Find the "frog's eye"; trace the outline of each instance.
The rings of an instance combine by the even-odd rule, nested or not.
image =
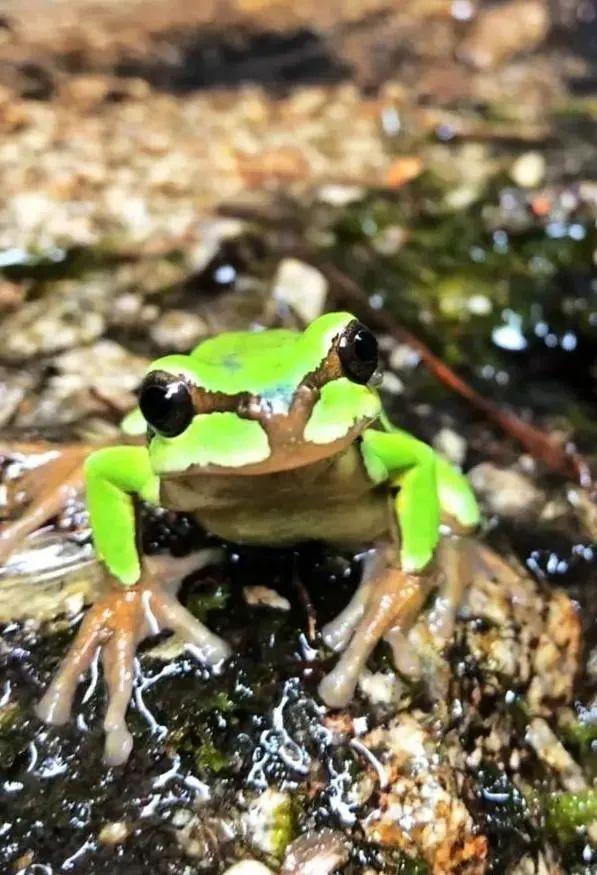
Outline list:
[[[188,386],[183,380],[163,371],[153,371],[148,374],[143,381],[139,395],[139,406],[148,425],[158,433],[167,437],[173,437],[182,433],[190,423],[194,415],[194,410],[191,393]]]
[[[364,384],[368,383],[378,366],[378,344],[374,335],[361,323],[356,321],[349,324],[340,338],[338,345],[338,352],[344,373],[348,378],[357,383]]]

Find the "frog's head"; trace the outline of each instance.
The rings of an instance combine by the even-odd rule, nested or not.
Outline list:
[[[156,473],[172,477],[196,468],[214,473],[252,474],[284,470],[304,465],[337,453],[353,441],[380,412],[380,402],[375,387],[378,381],[378,351],[375,337],[349,313],[331,313],[320,317],[301,333],[278,329],[256,332],[226,333],[201,343],[190,356],[174,355],[159,359],[151,365],[141,387],[139,405],[148,428],[150,460]]]

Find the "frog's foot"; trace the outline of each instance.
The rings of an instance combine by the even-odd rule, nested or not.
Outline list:
[[[365,571],[365,580],[345,610],[333,621],[324,628],[322,634],[327,645],[336,650],[344,650],[338,664],[320,683],[319,692],[325,703],[332,707],[344,707],[351,701],[360,675],[369,656],[379,641],[386,636],[396,635],[411,625],[421,608],[431,588],[432,582],[431,577],[408,574],[390,564],[386,551],[380,551],[371,560]]]
[[[229,646],[201,623],[180,603],[168,588],[146,573],[137,585],[126,588],[118,585],[92,607],[85,616],[75,640],[48,689],[36,708],[38,716],[47,723],[60,726],[69,720],[74,695],[82,674],[88,669],[96,653],[100,649],[108,695],[108,704],[104,724],[106,736],[104,759],[108,765],[120,765],[128,759],[133,743],[125,718],[132,692],[135,669],[135,655],[138,644],[145,638],[164,630],[171,630],[183,638],[189,651],[199,660],[210,665],[217,665],[230,654]]]
[[[0,526],[0,566],[4,565],[11,554],[19,547],[26,537],[62,511],[69,501],[81,494],[83,490],[83,463],[93,448],[83,445],[57,447],[48,445],[28,445],[11,447],[10,455],[22,453],[33,456],[30,469],[24,474],[19,483],[19,487],[25,491],[30,503],[17,520]]]
[[[336,668],[321,681],[320,694],[327,704],[337,707],[345,706],[352,697],[360,674],[370,653],[382,637],[391,647],[395,667],[403,675],[414,679],[422,677],[423,669],[420,656],[412,639],[414,632],[422,634],[423,639],[431,640],[435,649],[440,652],[452,636],[457,612],[475,569],[479,564],[479,573],[485,572],[486,554],[474,548],[469,538],[445,537],[437,547],[435,569],[424,576],[407,575],[391,565],[392,557],[382,550],[372,551],[364,570],[363,582],[344,611],[323,629],[322,635],[329,648],[344,652]],[[432,587],[437,587],[437,593],[430,611],[412,627]]]

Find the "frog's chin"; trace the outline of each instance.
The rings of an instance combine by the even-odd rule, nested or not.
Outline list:
[[[346,435],[326,443],[315,443],[302,440],[298,441],[291,439],[284,443],[274,447],[265,460],[240,465],[198,464],[191,464],[183,470],[162,472],[156,471],[161,479],[174,479],[178,477],[219,475],[254,476],[277,473],[306,467],[334,457],[346,450],[356,440],[367,425],[359,423],[352,427]]]

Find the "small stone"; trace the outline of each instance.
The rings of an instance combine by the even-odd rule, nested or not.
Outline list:
[[[463,464],[466,454],[467,447],[466,440],[452,429],[445,427],[440,430],[435,436],[433,440],[433,447],[439,454],[455,465],[460,466]]]
[[[255,860],[244,860],[225,870],[224,875],[275,875],[270,868]]]
[[[101,830],[98,836],[98,841],[105,845],[114,845],[121,844],[128,837],[130,830],[128,825],[125,821],[107,823]]]
[[[516,184],[523,188],[534,188],[540,185],[544,178],[546,169],[546,164],[544,156],[540,152],[534,151],[530,151],[519,156],[514,162],[510,170],[510,176]]]
[[[323,311],[327,294],[328,285],[326,280],[319,270],[297,259],[291,258],[281,260],[273,282],[273,298],[279,302],[291,308],[301,319],[306,325],[319,316]]]
[[[258,586],[248,586],[243,588],[243,595],[248,605],[253,606],[262,606],[284,611],[290,611],[291,605],[289,601],[274,590],[264,586],[256,585]]]
[[[402,689],[401,685],[396,675],[383,672],[370,672],[366,670],[361,673],[358,684],[360,690],[369,700],[374,705],[380,704],[387,705],[394,704],[399,700]]]
[[[170,310],[164,312],[150,330],[151,339],[163,349],[174,352],[187,352],[203,337],[208,333],[207,325],[202,318],[191,312],[180,310]]]
[[[491,512],[508,517],[515,517],[535,509],[543,500],[543,493],[533,484],[531,480],[515,470],[499,468],[491,463],[482,463],[470,471],[468,476],[473,488]]]
[[[488,315],[492,310],[493,306],[489,297],[482,294],[474,294],[469,297],[467,301],[467,309],[474,315]]]
[[[288,794],[272,789],[268,789],[252,801],[247,811],[243,816],[243,825],[247,840],[255,849],[279,857],[281,856],[292,837],[292,826],[293,820],[291,800]]]
[[[321,202],[329,204],[330,206],[341,207],[356,202],[363,199],[365,195],[365,190],[358,186],[335,184],[328,184],[320,187],[318,191],[318,198]]]
[[[349,847],[346,839],[341,832],[330,829],[323,829],[317,832],[307,832],[292,842],[289,846],[279,875],[326,875],[341,868],[349,859]]]
[[[410,370],[416,367],[420,361],[420,355],[416,350],[406,344],[398,344],[391,352],[389,360],[390,367],[394,370]]]
[[[404,385],[401,379],[396,374],[391,371],[384,371],[381,387],[384,391],[394,395],[399,395],[403,393],[404,389]]]
[[[496,67],[521,52],[531,52],[540,45],[547,35],[550,23],[547,5],[540,0],[511,0],[503,3],[483,8],[472,22],[469,32],[458,49],[458,56],[478,69],[484,70]]]
[[[381,230],[373,239],[373,248],[379,253],[387,256],[395,254],[405,243],[408,239],[408,232],[404,227],[397,225],[390,225]]]

